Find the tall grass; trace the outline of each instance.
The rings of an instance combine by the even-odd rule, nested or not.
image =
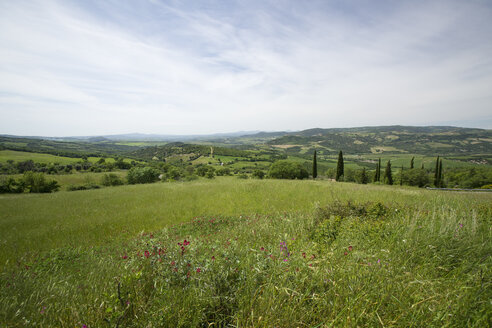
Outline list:
[[[0,265],[4,265],[7,260],[14,261],[20,257],[41,251],[68,245],[78,246],[101,245],[115,238],[127,238],[139,232],[159,229],[174,224],[187,221],[196,216],[211,215],[236,215],[267,214],[296,211],[308,212],[314,208],[314,204],[337,200],[357,199],[361,201],[373,201],[387,198],[396,203],[429,203],[453,202],[466,200],[472,203],[491,199],[485,195],[452,195],[407,188],[402,189],[382,186],[369,186],[318,181],[301,181],[255,180],[243,181],[230,177],[206,181],[202,180],[184,183],[157,183],[149,185],[138,185],[107,188],[97,190],[70,192],[60,192],[52,194],[8,195],[0,195],[0,226],[1,236]]]
[[[405,188],[312,181],[265,181],[225,178],[213,181],[135,186],[46,195],[28,195],[1,197],[3,245],[16,244],[20,249],[8,248],[17,255],[3,254],[10,262],[0,273],[0,322],[9,327],[39,326],[46,327],[198,327],[208,326],[271,327],[423,327],[488,327],[491,317],[492,280],[491,240],[492,212],[490,195],[452,194]]]

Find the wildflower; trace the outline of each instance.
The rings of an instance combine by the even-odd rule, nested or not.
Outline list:
[[[175,265],[175,261],[172,261],[171,264],[173,267]]]
[[[377,263],[380,264],[381,260],[379,259],[378,258]]]
[[[148,258],[150,257],[150,252],[149,251],[145,251],[144,254],[145,257]]]
[[[263,247],[260,248],[261,251],[265,251],[265,248]]]
[[[213,256],[212,255],[211,260],[215,260],[215,256]]]
[[[46,308],[44,305],[40,312],[42,314],[44,314],[46,309]]]
[[[351,247],[350,245],[348,248],[349,251],[352,251],[353,249],[352,245]]]
[[[289,260],[287,259],[282,260],[285,262],[286,262]]]
[[[128,256],[125,254],[123,257],[122,255],[122,259],[128,259]]]
[[[306,254],[304,251],[302,254],[303,259],[304,258],[306,258]]]
[[[201,271],[201,268],[197,268],[196,271],[198,273],[202,272]]]
[[[348,255],[348,254],[345,250],[344,255]]]

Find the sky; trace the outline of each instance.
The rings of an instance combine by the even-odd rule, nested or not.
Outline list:
[[[0,134],[55,136],[103,135],[135,132],[162,134],[203,134],[239,131],[278,131],[323,128],[389,125],[449,125],[492,129],[492,1],[488,0],[354,0],[288,1],[246,0],[242,1],[126,0],[30,0],[0,0]]]

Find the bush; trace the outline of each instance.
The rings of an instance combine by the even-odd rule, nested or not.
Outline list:
[[[241,175],[240,173],[237,177],[240,179],[248,179],[248,175],[243,173]]]
[[[429,184],[430,182],[429,176],[425,170],[423,169],[411,169],[403,171],[403,184],[413,186],[424,187],[424,186]]]
[[[213,179],[215,175],[215,170],[208,170],[206,174],[205,173],[205,177],[209,179]]]
[[[12,177],[0,177],[0,194],[3,193],[22,193],[23,191],[23,187]]]
[[[227,176],[231,175],[230,169],[226,167],[222,167],[216,170],[216,175],[219,176]]]
[[[104,174],[104,176],[102,178],[101,184],[104,186],[116,186],[123,185],[124,183],[124,181],[114,173],[109,173],[111,174]]]
[[[88,183],[84,185],[70,185],[67,187],[67,191],[77,191],[82,190],[99,189],[100,187],[100,186],[96,184],[92,183]]]
[[[308,178],[309,174],[305,168],[303,168],[301,164],[285,160],[280,160],[273,163],[270,168],[268,175],[272,178],[281,179],[301,179]]]
[[[127,178],[129,184],[137,184],[150,183],[158,181],[159,179],[160,172],[157,170],[153,168],[149,167],[133,167],[128,171]]]
[[[207,173],[211,171],[213,173],[215,173],[215,168],[211,166],[205,165],[197,167],[196,172],[197,175],[203,177],[205,177]]]
[[[169,180],[174,181],[178,180],[182,177],[183,173],[179,168],[175,167],[170,167],[165,175],[166,180]]]
[[[20,179],[20,183],[22,186],[24,191],[27,191],[31,193],[48,193],[53,192],[58,190],[60,186],[59,186],[57,181],[53,180],[47,181],[43,173],[36,173],[29,171],[24,173],[23,177]]]
[[[263,179],[265,175],[264,171],[257,169],[252,173],[252,175],[254,178]]]

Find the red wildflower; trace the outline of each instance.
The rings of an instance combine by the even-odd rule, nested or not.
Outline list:
[[[348,248],[349,251],[352,251],[353,249],[352,245],[351,247],[350,245]]]
[[[122,256],[122,259],[126,259],[129,257],[125,254],[126,255]]]
[[[211,259],[214,260],[215,260],[215,256],[212,256]]]
[[[306,253],[304,251],[302,254],[303,258],[306,258]]]
[[[197,273],[200,273],[201,271],[200,267],[199,269],[198,267],[196,270]]]
[[[265,251],[265,248],[263,247],[260,248],[261,251]]]
[[[344,252],[344,255],[348,255],[348,253],[346,252]]]
[[[145,257],[148,258],[150,257],[150,252],[149,251],[145,251],[144,254]]]

